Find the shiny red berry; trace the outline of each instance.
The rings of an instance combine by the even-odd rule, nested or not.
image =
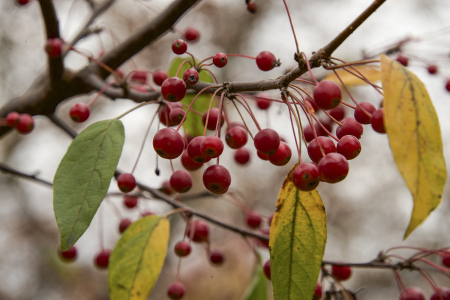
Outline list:
[[[280,142],[278,150],[273,154],[268,157],[270,162],[275,165],[278,166],[283,166],[287,164],[290,160],[292,155],[292,152],[289,146],[284,142]]]
[[[384,117],[383,119],[384,113],[384,109],[382,108],[380,108],[372,114],[371,124],[373,129],[377,132],[382,134],[385,133],[386,133],[386,131],[384,123]]]
[[[396,60],[401,64],[406,67],[407,65],[408,67],[409,58],[400,54],[397,58]]]
[[[205,163],[209,158],[203,154],[202,149],[201,151],[201,146],[203,142],[206,138],[205,136],[197,136],[190,141],[188,145],[187,150],[189,156],[194,162],[199,163]]]
[[[257,12],[257,6],[255,2],[250,2],[249,4],[248,2],[247,9],[250,13],[254,13],[253,14]]]
[[[269,156],[261,153],[258,151],[257,152],[258,157],[262,160],[268,161],[269,160]]]
[[[132,224],[132,221],[130,219],[126,218],[125,218],[121,220],[119,224],[119,232],[122,233]]]
[[[20,121],[19,120],[20,114],[17,112],[9,112],[6,118],[6,122],[7,126],[14,127],[18,125]]]
[[[183,119],[185,115],[185,113],[184,109],[176,107],[176,108],[171,109],[169,116],[170,122],[171,123],[177,125],[179,125]]]
[[[236,150],[234,154],[234,158],[237,163],[241,165],[243,165],[247,164],[250,160],[250,153],[247,149],[243,148],[240,148]]]
[[[166,72],[162,70],[156,70],[153,74],[153,79],[154,83],[160,86],[162,85],[164,81],[168,78],[168,76]]]
[[[312,140],[307,149],[309,157],[310,157],[313,162],[318,163],[326,154],[336,152],[336,147],[333,141],[329,138],[321,136],[320,136],[316,139]]]
[[[228,189],[231,183],[231,176],[228,170],[224,167],[220,165],[212,165],[205,170],[203,174],[203,181],[204,185],[207,189],[213,193],[217,194],[221,194],[225,193]]]
[[[265,93],[260,93],[256,99],[257,107],[263,110],[265,110],[269,108],[271,106],[272,102],[271,100],[267,100],[271,97],[269,95]]]
[[[255,136],[254,139],[254,144],[256,149],[262,154],[269,155],[269,156],[273,154],[278,150],[280,142],[280,138],[278,134],[275,130],[268,128],[260,130]]]
[[[210,262],[215,265],[219,265],[223,264],[224,260],[224,255],[222,251],[217,249],[214,249],[210,251],[209,256]]]
[[[316,164],[312,163],[300,163],[294,170],[292,179],[294,184],[299,190],[306,191],[310,191],[315,189],[319,185],[320,181],[320,173],[318,168]]]
[[[340,104],[342,96],[342,92],[340,86],[336,83],[332,81],[328,80],[323,80],[315,87],[314,92],[314,100],[317,105],[324,110],[328,110],[336,107]]]
[[[69,113],[72,120],[76,122],[82,122],[86,121],[89,117],[90,113],[90,109],[89,106],[83,103],[75,103],[71,108]]]
[[[196,41],[200,38],[200,34],[198,30],[192,27],[187,27],[184,33],[184,37],[186,41],[192,42]]]
[[[333,265],[332,268],[332,276],[337,279],[341,281],[345,281],[345,280],[349,279],[352,273],[352,269],[350,267],[346,266]]]
[[[63,43],[61,39],[57,38],[49,38],[46,43],[45,48],[45,50],[50,58],[56,58],[60,57],[62,53],[62,49]]]
[[[185,257],[189,255],[191,251],[191,246],[189,242],[184,241],[180,241],[176,243],[174,249],[175,254],[180,257]]]
[[[449,289],[445,287],[440,287],[436,289],[435,293],[431,296],[430,300],[450,300],[450,289]]]
[[[363,132],[363,127],[361,123],[357,122],[354,118],[350,117],[348,117],[341,121],[342,125],[336,129],[336,135],[340,140],[343,136],[348,135],[352,135],[356,137],[358,139],[360,139]]]
[[[355,158],[360,154],[361,150],[361,145],[359,141],[356,137],[350,135],[346,135],[341,138],[338,143],[336,148],[337,152],[337,153],[341,154],[348,160],[354,159]]]
[[[338,121],[341,121],[345,116],[345,111],[341,105],[338,106],[332,109],[328,112],[332,117]]]
[[[375,106],[368,102],[360,102],[356,107],[354,113],[354,117],[356,121],[362,124],[370,124],[372,115],[376,110]]]
[[[171,121],[170,116],[171,111],[174,109],[178,108],[183,109],[183,107],[181,103],[177,102],[164,102],[160,107],[158,111],[158,116],[160,120],[161,123],[169,127],[172,126],[179,125],[175,122],[177,120]]]
[[[401,293],[399,300],[425,300],[425,297],[423,293],[419,288],[414,287],[412,288],[406,289],[405,291]]]
[[[188,224],[188,226],[186,232],[187,237],[193,241],[199,243],[205,241],[206,243],[209,239],[209,228],[208,224],[204,221],[200,220],[196,220]]]
[[[173,159],[178,157],[182,154],[184,147],[184,141],[181,135],[175,130],[171,128],[163,128],[156,133],[153,139],[153,146],[158,155],[163,158],[168,159]]]
[[[171,175],[170,180],[170,184],[173,190],[174,190],[179,193],[185,193],[191,189],[193,183],[192,182],[192,178],[190,174],[186,171],[182,170],[177,170]]]
[[[248,135],[247,130],[243,128],[240,126],[235,126],[231,128],[226,132],[225,140],[228,146],[233,149],[238,149],[242,147],[247,143]]]
[[[176,300],[178,299],[182,299],[185,293],[185,288],[183,284],[179,282],[175,282],[170,285],[167,291],[167,295],[168,295],[170,299]]]
[[[183,80],[186,84],[187,85],[193,85],[197,83],[199,79],[199,75],[197,71],[193,68],[190,68],[183,73]]]
[[[320,180],[329,183],[336,183],[341,181],[345,179],[348,173],[349,169],[348,162],[346,158],[342,155],[338,153],[329,153],[322,158],[318,164],[320,175]]]
[[[164,181],[159,189],[162,192],[167,195],[171,195],[175,193],[175,192],[171,186],[169,181]]]
[[[450,250],[445,251],[442,255],[442,264],[448,268],[450,268]]]
[[[131,192],[136,186],[136,182],[135,178],[132,174],[128,173],[122,173],[117,179],[118,186],[121,191],[125,193]]]
[[[105,269],[108,268],[109,263],[109,259],[111,252],[111,250],[106,249],[102,249],[96,256],[94,262],[95,266],[101,269]]]
[[[216,129],[217,121],[219,117],[220,111],[218,108],[211,108],[209,111],[209,117],[208,115],[208,111],[207,111],[203,114],[202,119],[203,125],[204,125],[208,127],[206,128],[210,130],[214,130]],[[222,112],[220,124],[219,123],[220,127],[224,124],[224,113]],[[206,125],[206,122],[208,118],[208,124]]]
[[[62,252],[59,248],[58,251],[59,256],[63,262],[72,262],[76,259],[77,255],[77,250],[75,246],[73,246],[68,249],[69,250],[63,251]]]
[[[247,212],[246,213],[246,222],[248,226],[254,229],[260,228],[259,227],[262,221],[262,217],[261,216],[258,212],[254,211],[249,211]]]
[[[16,128],[17,131],[22,134],[27,134],[31,132],[34,128],[34,121],[31,115],[25,113],[19,115],[19,121],[15,128]]]
[[[165,80],[162,84],[161,89],[161,93],[163,97],[167,100],[171,102],[177,102],[183,99],[186,93],[186,85],[184,81],[180,78],[176,77],[170,77]]]
[[[446,90],[450,92],[450,80],[449,78],[446,82],[445,89],[446,87]]]
[[[198,163],[194,161],[190,158],[188,153],[187,150],[184,150],[183,154],[181,156],[181,161],[184,168],[190,171],[193,171],[198,169],[202,167],[203,165],[203,163]]]
[[[30,0],[17,0],[17,3],[22,6],[23,6],[29,3]]]
[[[429,65],[427,68],[428,73],[431,74],[436,74],[438,71],[438,67],[435,65]]]
[[[172,45],[172,50],[175,54],[180,55],[184,54],[187,50],[187,44],[184,40],[180,39],[178,39],[174,41]]]
[[[215,136],[207,136],[203,141],[201,144],[200,149],[203,155],[210,158],[215,158],[221,155],[224,149],[224,147],[223,143],[221,139]]]
[[[259,69],[263,71],[268,71],[273,69],[274,67],[279,65],[274,54],[268,51],[262,51],[257,55],[256,59],[256,63]]]
[[[265,274],[268,279],[271,280],[271,274],[270,263],[270,259],[265,262],[263,267],[264,271]]]
[[[221,68],[223,68],[227,63],[227,58],[226,54],[222,53],[218,53],[213,56],[213,63],[216,67]]]
[[[123,200],[124,206],[130,209],[136,207],[138,203],[138,197],[134,196],[126,195]]]

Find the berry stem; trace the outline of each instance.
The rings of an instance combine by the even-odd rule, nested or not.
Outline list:
[[[364,60],[347,63],[342,61],[344,63],[332,66],[331,66],[324,64],[323,63],[323,67],[327,70],[332,70],[342,68],[349,66],[364,65],[364,64],[375,63],[380,63],[380,60],[378,59],[374,59],[370,60]],[[332,59],[336,59],[337,60],[336,58],[332,58]],[[340,59],[339,61],[341,61]]]
[[[296,46],[297,52],[295,53],[300,53],[300,52],[297,39],[296,36],[294,28],[290,14],[287,4],[285,0],[283,0],[289,20],[292,31],[294,38]]]
[[[353,109],[356,109],[356,106],[353,106],[345,102],[341,101],[341,105],[342,104]]]
[[[246,55],[236,54],[225,54],[228,56],[238,57],[247,58],[251,59],[256,60],[256,57]]]
[[[219,91],[222,91],[222,89],[217,89],[213,94],[211,98],[207,112],[206,121],[204,127],[205,127],[204,130],[203,136],[206,136],[206,132],[208,125],[210,112],[212,104],[213,101],[216,95]],[[219,108],[219,110],[219,116],[221,113]]]
[[[121,220],[122,218],[121,214],[119,210],[114,204],[108,197],[104,197],[106,198],[104,199],[107,204],[111,207],[111,209],[118,219]]]
[[[298,152],[299,160],[301,160],[301,154],[300,149],[301,145],[298,145],[294,127],[294,124],[292,120],[292,115],[294,116],[297,126],[299,134],[300,136],[300,132],[302,132],[301,126],[299,120],[299,116],[297,116],[288,101],[289,98],[285,90],[282,90],[283,100],[287,106],[289,111],[290,121],[291,119],[291,125],[293,132],[297,150]]]
[[[209,73],[212,77],[214,81],[214,83],[218,84],[218,81],[214,74],[210,70],[206,68],[202,68],[201,70],[203,70]]]
[[[311,69],[308,58],[307,57],[305,53],[303,52],[301,52],[301,53],[305,60],[307,67],[309,73],[311,77],[314,81],[317,86],[318,82],[314,76],[311,70]],[[312,97],[311,99],[313,99]]]
[[[393,269],[394,276],[396,280],[400,293],[403,293],[406,289],[406,287],[397,269]]]
[[[334,69],[333,71],[334,73],[337,77],[341,83],[341,84],[344,88],[351,99],[355,104],[358,107],[368,116],[372,115],[371,114],[361,106],[358,104],[349,91],[347,87],[338,74]]]
[[[162,216],[164,218],[168,218],[169,216],[183,212],[190,212],[192,211],[188,208],[177,208],[175,209],[174,209],[170,211]]]
[[[173,174],[175,172],[174,169],[172,159],[169,160],[170,164],[170,166]]]
[[[237,111],[240,116],[241,120],[243,121],[244,125],[252,139],[254,139],[254,138],[248,126],[239,109],[236,104],[233,100],[235,100],[239,102],[239,100],[235,98],[233,99],[231,99],[233,104],[235,107]],[[242,106],[242,103],[241,104]]]
[[[303,79],[298,78],[293,81],[300,82],[301,82],[313,85],[314,86],[318,85],[317,84],[313,82]]]
[[[115,118],[116,119],[120,119],[129,113],[141,107],[151,104],[157,103],[160,101],[152,101],[148,102],[145,102],[138,105],[129,110]]]
[[[432,288],[435,292],[437,290],[437,286],[435,282],[432,277],[431,277],[429,273],[422,269],[419,270],[419,271],[422,276]]]
[[[93,98],[87,105],[89,108],[99,97],[99,96],[103,94],[105,90],[112,86],[112,85],[116,83],[115,82],[111,82],[107,84],[93,97]]]
[[[223,100],[225,93],[226,92],[222,92],[221,95],[219,105],[219,115],[217,119],[215,132],[214,135],[215,136],[217,135],[220,139],[220,127],[222,116],[223,104]]]
[[[236,100],[245,108],[252,118],[259,131],[261,130],[261,128],[254,115],[244,96],[240,94],[235,94],[238,96],[243,100],[246,105],[246,106],[240,102],[237,98]]]
[[[337,120],[328,113],[327,111],[323,110],[324,113],[331,119],[340,126],[342,126],[342,123]]]
[[[192,68],[192,63],[190,61],[186,60],[184,60],[180,65],[175,76],[176,77],[178,77],[179,73],[184,65],[184,64],[189,63]]]

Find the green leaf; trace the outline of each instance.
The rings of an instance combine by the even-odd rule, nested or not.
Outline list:
[[[191,136],[196,136],[203,135],[204,127],[202,120],[202,116],[194,113],[190,112],[184,121],[183,126],[187,133]],[[203,94],[196,98],[196,100],[192,107],[195,110],[202,113],[206,112],[209,106],[212,97],[207,95]],[[176,57],[172,62],[169,68],[168,73],[168,77],[174,77],[183,61],[188,60],[192,63],[192,58],[182,58]],[[214,82],[212,76],[204,70],[199,72],[199,81],[207,82],[211,83]],[[187,94],[182,101],[181,99],[181,103],[188,105],[190,105],[196,95]],[[191,67],[186,62],[181,69],[179,73],[178,77],[182,78],[183,72]],[[210,107],[215,107],[216,105],[215,100]]]
[[[417,228],[439,204],[441,200],[446,180],[447,172],[443,152],[443,148],[439,123],[435,109],[424,84],[411,72],[399,63],[390,59],[386,55],[381,55],[382,79],[384,98],[383,104],[384,108],[384,123],[395,162],[413,197],[414,205],[409,225],[404,236],[404,240]]]
[[[143,218],[131,224],[124,233],[115,247],[110,257],[108,273],[109,273],[108,280],[111,300],[145,300],[150,293],[161,271],[166,255],[170,231],[170,222],[165,218],[152,215]]]
[[[327,237],[326,218],[325,208],[317,190],[307,192],[298,190],[293,184],[292,175],[296,166],[294,166],[285,180],[278,197],[277,208],[273,218],[270,233],[271,276],[275,300],[283,300],[312,299],[320,271]]]
[[[255,270],[253,278],[247,291],[245,296],[244,297],[245,300],[267,300],[267,281],[266,277],[262,268],[258,263],[255,268]]]
[[[97,122],[91,125],[83,131],[74,139],[59,166],[54,177],[53,196],[54,210],[61,237],[61,250],[66,252],[82,235],[89,226],[98,208],[106,194],[120,157],[124,141],[124,130],[122,122],[116,119]]]

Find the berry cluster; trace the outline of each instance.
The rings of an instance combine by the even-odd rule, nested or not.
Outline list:
[[[32,116],[26,113],[19,114],[18,112],[10,112],[6,117],[6,118],[2,120],[0,118],[0,124],[2,123],[6,126],[15,128],[19,134],[29,134],[34,128],[34,121]]]

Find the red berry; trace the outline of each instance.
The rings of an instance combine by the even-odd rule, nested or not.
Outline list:
[[[192,160],[189,156],[187,150],[184,150],[183,154],[181,156],[181,161],[184,168],[190,171],[193,171],[198,169],[202,167],[203,165],[203,163],[198,163]]]
[[[207,129],[211,130],[215,130],[216,129],[217,121],[219,117],[220,111],[218,108],[211,108],[209,111],[209,118],[208,115],[208,111],[206,111],[203,115],[202,119],[203,125],[207,126],[206,125],[206,121],[208,117],[208,120]],[[220,128],[223,125],[224,121],[224,113],[222,112],[220,124]]]
[[[207,223],[201,220],[196,220],[193,222],[189,223],[186,232],[187,237],[190,239],[192,238],[192,241],[199,243],[203,241],[207,242],[210,239],[208,238],[209,232],[209,227]],[[191,231],[193,227],[194,232],[191,232]]]
[[[58,253],[60,258],[65,262],[71,262],[75,260],[77,256],[77,250],[75,246],[73,246],[67,250],[62,252],[59,248],[58,251]]]
[[[450,250],[445,251],[442,255],[442,264],[447,267],[450,268]]]
[[[266,161],[269,160],[269,156],[261,153],[258,151],[257,150],[257,154],[259,158]]]
[[[176,77],[170,77],[165,80],[162,84],[161,89],[161,93],[163,97],[167,100],[171,102],[177,102],[183,99],[186,93],[186,85],[184,81],[180,78]]]
[[[180,55],[184,54],[187,50],[187,44],[184,40],[180,39],[178,39],[174,41],[172,45],[172,50],[175,54]]]
[[[189,255],[191,251],[191,248],[190,243],[189,243],[185,241],[180,241],[176,243],[174,249],[175,254],[180,257],[185,257]]]
[[[225,193],[228,189],[231,183],[231,176],[228,170],[224,167],[220,165],[212,165],[205,170],[203,174],[203,181],[204,185],[207,189],[213,193],[217,194],[221,194]]]
[[[234,158],[237,163],[243,165],[247,164],[250,160],[250,153],[247,149],[243,148],[240,148],[236,150],[234,154]]]
[[[156,133],[153,139],[153,146],[158,155],[163,158],[168,159],[173,159],[178,157],[182,154],[184,147],[184,141],[181,135],[175,130],[171,128],[163,128]]]
[[[227,63],[227,58],[226,54],[222,53],[218,53],[213,56],[213,63],[216,67],[221,68],[223,68]]]
[[[320,109],[320,108],[313,99],[312,99],[308,96],[306,96],[305,99],[306,102],[309,103],[314,110],[315,111],[321,110]]]
[[[61,56],[62,52],[62,47],[63,43],[61,39],[57,38],[49,38],[46,43],[45,48],[45,50],[50,58],[57,58]]]
[[[147,76],[148,72],[145,70],[138,70],[140,69],[136,70],[131,74],[130,79],[131,81],[140,83],[145,84],[147,81]]]
[[[182,299],[185,293],[185,289],[184,285],[179,282],[175,282],[170,285],[167,291],[167,293],[170,299],[174,299],[174,300],[178,299]]]
[[[203,153],[201,149],[201,146],[203,142],[206,138],[205,136],[198,136],[191,140],[188,145],[187,150],[189,156],[194,162],[199,163],[205,163],[208,159]]]
[[[384,112],[384,108],[380,108],[372,114],[371,124],[373,129],[377,132],[382,134],[386,132],[384,124],[384,117],[383,119]]]
[[[435,65],[429,65],[427,68],[428,73],[431,74],[436,74],[438,70],[438,67]]]
[[[303,128],[303,133],[306,141],[309,142],[310,142],[315,138],[313,128],[309,125]]]
[[[309,157],[310,157],[313,162],[318,163],[326,154],[336,152],[336,147],[331,139],[326,137],[320,136],[319,136],[310,143],[307,148]]]
[[[215,249],[216,250],[211,250],[209,256],[210,262],[214,264],[215,265],[221,265],[224,261],[224,256],[222,251]]]
[[[233,149],[238,149],[245,145],[247,141],[247,137],[248,135],[247,130],[239,126],[235,126],[231,128],[226,132],[226,134],[225,139],[228,146]]]
[[[179,108],[183,108],[182,104],[178,102],[164,102],[160,107],[158,111],[158,116],[160,120],[161,123],[169,127],[172,126],[178,125],[178,124],[170,119],[170,114],[173,109]]]
[[[118,186],[121,191],[125,193],[131,192],[136,186],[136,181],[133,175],[129,173],[122,173],[117,179]]]
[[[351,268],[347,266],[343,266],[333,265],[332,268],[332,276],[341,281],[345,281],[345,280],[349,279],[352,273],[352,269]]]
[[[348,135],[352,135],[356,137],[358,139],[360,139],[363,132],[363,127],[361,123],[357,122],[354,118],[350,117],[348,117],[341,121],[343,125],[337,128],[336,133],[337,136],[340,140],[343,136]]]
[[[332,183],[336,183],[341,181],[346,178],[349,170],[348,162],[346,158],[342,155],[338,153],[329,153],[322,158],[318,164],[320,175],[320,179],[325,182]]]
[[[6,118],[6,122],[7,126],[14,127],[18,125],[20,121],[19,119],[20,115],[18,112],[9,112]]]
[[[132,224],[132,221],[130,219],[126,218],[124,219],[122,219],[119,224],[119,232],[122,233]]]
[[[199,79],[199,75],[197,71],[193,68],[190,68],[183,73],[183,80],[186,84],[187,85],[193,85],[197,83]]]
[[[397,58],[396,60],[401,64],[406,67],[407,65],[408,67],[409,58],[400,54]]]
[[[400,296],[399,300],[425,300],[425,297],[422,291],[418,288],[413,287],[413,288],[406,289]]]
[[[270,259],[266,261],[263,267],[264,271],[265,274],[268,279],[271,280],[271,276],[270,263]]]
[[[323,80],[315,87],[314,92],[314,100],[317,105],[324,110],[328,110],[336,107],[341,103],[342,94],[340,86],[336,83],[332,81],[328,80]]]
[[[187,27],[189,28],[186,28],[184,35],[185,40],[190,41],[188,42],[193,42],[199,39],[200,35],[199,31],[196,29],[192,27]]]
[[[356,107],[354,113],[355,120],[362,124],[370,124],[370,122],[372,115],[376,110],[375,106],[370,103],[366,102],[361,102]],[[366,112],[363,111],[364,108]],[[367,112],[368,114],[365,113]]]
[[[332,117],[338,121],[341,121],[345,116],[345,111],[342,106],[338,106],[332,109],[328,112]]]
[[[101,269],[105,269],[108,268],[110,253],[111,255],[111,250],[103,249],[96,255],[94,262],[95,266]]]
[[[255,135],[254,140],[254,144],[256,149],[262,154],[269,155],[269,156],[273,154],[278,150],[280,142],[280,138],[278,134],[275,130],[268,128],[266,129],[261,130]]]
[[[315,291],[314,294],[313,300],[320,300],[322,296],[322,287],[320,283],[318,282],[316,285]]]
[[[431,297],[430,300],[450,300],[450,289],[449,289],[445,287],[439,287]]]
[[[283,166],[287,164],[290,160],[292,155],[292,152],[289,146],[284,142],[280,142],[280,144],[278,150],[273,154],[268,157],[270,162],[275,165],[278,166]]]
[[[174,172],[170,178],[170,184],[173,189],[174,190],[179,193],[184,193],[188,191],[189,191],[192,186],[192,178],[190,174],[186,171],[182,170],[178,170]]]
[[[260,225],[262,221],[262,217],[261,216],[258,212],[254,211],[248,211],[246,214],[246,224],[252,228],[257,229]]]
[[[446,90],[450,92],[450,80],[449,78],[446,82],[446,87],[445,85]]]
[[[203,155],[210,158],[215,158],[221,155],[224,149],[224,147],[223,143],[220,138],[219,138],[215,136],[207,136],[203,141],[200,146],[200,149]]]
[[[164,81],[168,78],[168,76],[166,72],[162,70],[156,70],[153,74],[153,79],[154,83],[160,86],[162,85]]]
[[[70,116],[73,121],[78,122],[83,122],[87,120],[90,114],[90,110],[89,106],[83,103],[77,103],[71,107],[70,112]]]
[[[309,191],[313,190],[317,187],[320,182],[320,173],[318,168],[316,164],[312,163],[300,163],[294,170],[292,179],[295,186],[300,190],[305,191]]]
[[[257,107],[263,110],[265,110],[269,108],[271,106],[272,102],[272,101],[267,99],[271,97],[269,95],[265,93],[260,93],[256,99]]]
[[[132,208],[136,207],[138,202],[138,197],[134,196],[132,196],[126,195],[123,200],[123,202],[126,207],[131,209]]]
[[[22,134],[27,134],[31,132],[34,128],[34,121],[31,115],[25,113],[19,115],[19,121],[15,128],[16,128],[17,131]]]
[[[337,145],[337,153],[341,154],[348,160],[354,159],[355,158],[360,154],[361,150],[361,145],[359,141],[356,137],[349,135],[347,135],[342,137],[339,141]]]
[[[256,63],[259,69],[263,71],[268,71],[273,69],[274,67],[279,65],[274,54],[268,51],[262,51],[257,55],[256,59]]]
[[[175,107],[177,108],[172,108],[169,115],[169,119],[171,124],[175,124],[176,125],[180,124],[183,119],[185,115],[185,111],[181,108]]]
[[[171,195],[175,193],[175,192],[171,186],[169,181],[165,181],[161,184],[163,185],[158,189],[162,192],[167,195]]]
[[[249,4],[248,2],[247,9],[249,12],[254,14],[255,12],[256,14],[257,9],[257,7],[256,3],[252,2],[250,2]]]
[[[17,2],[18,4],[23,6],[24,5],[28,4],[29,2],[29,0],[17,0]]]

